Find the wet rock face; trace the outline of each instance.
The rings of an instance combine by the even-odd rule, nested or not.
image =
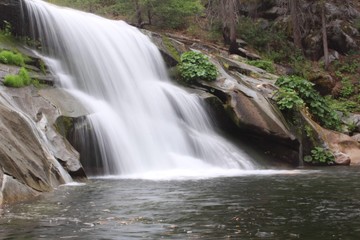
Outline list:
[[[216,118],[218,126],[224,131],[236,137],[249,139],[251,138],[255,144],[264,146],[263,151],[269,153],[273,159],[281,160],[296,165],[298,162],[298,149],[299,145],[293,134],[289,130],[282,116],[278,111],[271,103],[271,99],[273,92],[278,88],[273,85],[278,76],[269,73],[262,69],[249,65],[244,62],[243,58],[237,55],[232,55],[225,57],[227,53],[222,53],[220,57],[211,60],[217,65],[220,74],[217,80],[213,82],[203,82],[190,86],[191,91],[203,98],[208,105],[212,114]],[[170,42],[175,43],[175,47],[180,54],[190,46],[195,49],[201,49],[205,54],[209,49],[211,53],[219,52],[219,50],[210,45],[202,44],[198,42],[192,42],[188,39],[179,37],[175,38],[186,45],[178,48],[179,42],[170,38]],[[163,38],[160,36],[148,34],[159,49],[171,57],[171,55],[164,46]]]
[[[60,115],[75,116],[86,115],[85,111],[78,102],[67,93],[59,89],[49,86],[45,86],[40,90],[32,86],[25,87],[16,89],[0,86],[0,203],[10,203],[25,200],[38,195],[42,192],[52,191],[56,187],[71,179],[69,173],[75,180],[82,180],[86,177],[79,159],[79,154],[61,134],[57,130],[54,126],[56,120]],[[18,68],[5,65],[0,65],[0,81],[2,81],[4,76],[18,71]]]
[[[46,88],[39,90],[29,87],[18,89],[6,89],[7,94],[12,98],[19,108],[22,111],[34,120],[37,128],[46,139],[45,143],[53,156],[65,169],[72,176],[78,178],[82,178],[86,177],[79,159],[79,154],[71,145],[64,136],[59,133],[58,129],[54,126],[57,119],[63,115],[71,117],[86,114],[85,110],[82,107],[73,97],[61,89],[51,88]]]
[[[21,183],[37,191],[49,191],[54,187],[65,182],[56,166],[56,160],[43,148],[39,138],[34,131],[34,125],[25,118],[22,117],[20,113],[16,112],[10,108],[0,104],[0,160],[0,166],[6,174],[13,177]]]

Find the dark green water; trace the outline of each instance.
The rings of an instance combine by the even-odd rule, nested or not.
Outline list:
[[[316,240],[341,239],[360,239],[360,197],[359,168],[327,168],[318,170],[287,172],[285,174],[255,175],[197,180],[165,181],[131,180],[127,179],[109,180],[91,180],[86,186],[62,186],[55,192],[44,196],[36,201],[5,208],[0,219],[0,239],[170,239],[312,239]]]

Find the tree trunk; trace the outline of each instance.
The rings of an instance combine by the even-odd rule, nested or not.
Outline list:
[[[321,2],[321,10],[322,28],[322,35],[323,41],[324,59],[324,64],[325,70],[328,70],[329,64],[329,57],[328,42],[327,38],[326,23],[325,6],[325,1],[323,0]]]
[[[136,15],[136,19],[137,23],[136,25],[141,28],[143,21],[142,17],[142,13],[140,5],[138,0],[134,0]]]
[[[296,47],[303,51],[302,43],[301,40],[301,36],[300,25],[298,15],[299,4],[299,0],[289,0],[291,16],[292,21],[293,33],[294,43]]]
[[[236,0],[223,0],[221,6],[221,12],[223,20],[223,35],[225,43],[230,44],[229,51],[229,53],[237,53],[238,51],[238,45],[236,41],[236,13],[237,7]]]

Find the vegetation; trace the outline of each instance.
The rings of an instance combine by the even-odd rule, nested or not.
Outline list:
[[[180,1],[176,0],[169,0],[165,1],[159,0],[136,0],[132,1],[126,0],[109,0],[105,1],[97,0],[50,0],[49,2],[72,7],[83,9],[88,11],[105,15],[110,15],[116,17],[120,17],[139,27],[143,27],[146,25],[156,25],[157,27],[169,29],[177,29],[186,27],[188,22],[188,17],[198,14],[202,11],[203,6],[199,0],[184,0]]]
[[[0,50],[0,62],[6,64],[20,66],[24,66],[27,60],[22,54],[13,52],[11,51],[6,50],[2,50],[1,52]]]
[[[249,64],[255,66],[264,70],[268,72],[273,73],[275,72],[275,68],[273,62],[269,60],[251,60],[246,62]]]
[[[281,88],[279,97],[275,98],[281,109],[291,108],[294,106],[299,106],[300,102],[298,98],[302,99],[309,111],[312,115],[315,121],[328,128],[336,130],[339,130],[340,126],[340,121],[339,117],[335,111],[331,107],[328,103],[324,97],[323,97],[313,88],[314,84],[300,77],[296,76],[284,76],[277,79],[276,85]],[[283,92],[287,93],[288,98],[280,97],[285,95],[281,93]],[[294,93],[296,93],[296,97]]]
[[[278,94],[277,92],[276,97],[275,99],[280,110],[291,110],[296,109],[298,110],[304,107],[305,105],[304,101],[302,100],[294,90],[285,88],[280,88]]]
[[[31,84],[31,79],[27,70],[23,67],[22,67],[17,75],[8,75],[4,77],[4,84],[7,86],[17,88],[23,87]]]
[[[317,165],[330,165],[334,164],[335,158],[333,154],[328,150],[322,147],[316,147],[312,150],[311,151],[311,156],[309,155],[305,156],[304,159],[305,162]]]
[[[330,96],[326,96],[325,98],[327,103],[329,104],[331,108],[337,111],[344,113],[344,115],[348,115],[348,113],[355,112],[360,112],[360,104],[357,102],[349,100],[343,99],[335,99]]]
[[[11,31],[12,29],[11,25],[8,21],[4,21],[4,26],[2,30],[2,34],[5,36],[9,36],[8,37],[12,35]]]
[[[207,57],[203,54],[198,52],[189,51],[182,54],[181,57],[181,61],[178,67],[180,74],[181,78],[186,82],[191,83],[200,80],[211,81],[216,80],[218,73],[215,65],[211,63]]]

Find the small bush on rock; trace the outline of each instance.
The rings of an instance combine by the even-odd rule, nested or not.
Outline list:
[[[262,69],[268,72],[273,73],[275,72],[275,68],[273,62],[268,60],[251,60],[246,62],[251,65]]]
[[[19,53],[15,53],[11,51],[4,50],[0,52],[0,62],[6,64],[14,65],[19,66],[24,66],[25,64],[25,58]]]
[[[190,83],[199,80],[212,81],[216,80],[218,73],[216,66],[209,61],[208,57],[201,53],[190,51],[182,54],[180,63],[178,68],[180,73],[181,78],[186,82]]]
[[[309,111],[317,122],[329,129],[338,130],[340,129],[340,121],[339,117],[335,111],[326,100],[324,97],[323,97],[313,88],[314,84],[300,77],[296,76],[283,76],[278,79],[275,84],[280,87],[280,91],[289,92],[289,97],[285,99],[285,100],[289,101],[291,100],[295,104],[291,104],[288,102],[283,103],[284,101],[284,98],[277,98],[275,99],[280,108],[284,109],[288,108],[292,108],[292,106],[298,106],[296,103],[301,103],[294,95],[294,91],[298,97],[302,99]]]
[[[335,158],[333,154],[328,150],[324,148],[320,147],[316,147],[312,150],[311,151],[311,156],[309,155],[305,156],[304,159],[305,162],[318,165],[329,165],[334,164]]]
[[[18,75],[9,75],[5,76],[4,81],[4,83],[6,86],[18,88],[32,84],[31,83],[31,79],[29,75],[29,74],[25,68],[21,68]]]

